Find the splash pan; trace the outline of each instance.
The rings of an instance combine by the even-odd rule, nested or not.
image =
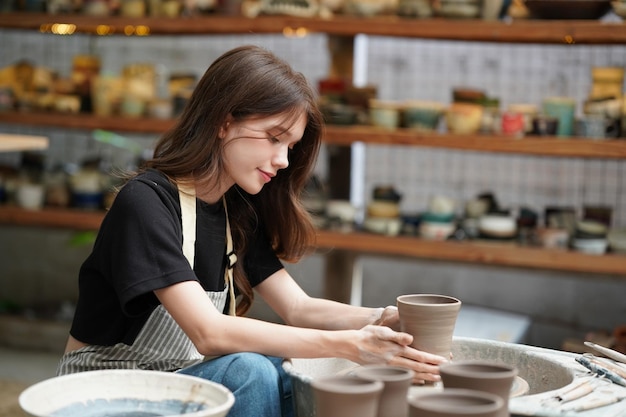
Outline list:
[[[137,417],[174,416],[195,417],[225,417],[234,403],[234,396],[227,388],[220,384],[196,377],[174,373],[142,370],[103,370],[83,372],[51,378],[33,385],[20,393],[19,404],[29,417]]]
[[[452,348],[453,357],[458,360],[484,360],[504,363],[515,366],[519,373],[512,387],[509,408],[512,417],[521,416],[548,417],[605,417],[625,409],[622,402],[583,412],[569,411],[571,407],[582,405],[581,399],[562,405],[549,400],[555,396],[589,378],[587,370],[575,361],[577,355],[565,352],[523,345],[475,338],[455,337]],[[358,365],[350,361],[336,358],[327,359],[296,359],[285,361],[283,367],[292,377],[297,417],[316,417],[312,392],[310,386],[310,381],[314,378],[327,375],[347,372]],[[600,396],[626,396],[626,389],[615,384],[598,381],[600,387],[592,394]],[[412,386],[409,396],[425,390],[442,390],[440,383],[433,386]]]

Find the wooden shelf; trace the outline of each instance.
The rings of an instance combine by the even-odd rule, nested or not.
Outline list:
[[[14,206],[6,205],[0,207],[0,224],[9,225],[56,228],[79,230],[98,230],[104,216],[104,212],[100,211],[90,211],[74,209],[63,209],[47,208],[40,210],[27,210]]]
[[[482,242],[467,242],[433,241],[410,237],[391,237],[366,233],[343,233],[320,230],[318,234],[318,247],[321,253],[331,250],[340,250],[377,255],[396,256],[514,267],[616,275],[621,279],[626,279],[626,256],[612,254],[602,255],[590,255],[572,251],[525,247],[509,244]],[[0,211],[0,224],[24,226],[59,228],[78,230],[98,230],[105,212],[47,208],[42,210],[33,211],[11,206],[1,206]]]
[[[175,121],[149,118],[102,117],[89,114],[67,114],[51,112],[23,112],[8,111],[4,112],[0,112],[0,123],[6,123],[23,125],[38,126],[55,127],[67,129],[82,129],[86,130],[103,129],[121,132],[136,133],[149,133],[160,134],[164,132],[172,126]]]
[[[448,40],[523,43],[569,44],[626,44],[626,26],[621,22],[605,22],[597,20],[516,20],[511,22],[495,21],[485,21],[478,19],[414,19],[395,16],[383,16],[367,18],[348,16],[336,16],[330,19],[316,18],[300,18],[288,16],[260,16],[256,18],[233,16],[213,15],[193,17],[167,18],[149,17],[145,18],[95,17],[73,14],[58,15],[14,12],[10,13],[0,13],[0,27],[16,29],[37,30],[50,33],[55,23],[74,25],[74,32],[97,34],[106,28],[106,34],[124,34],[130,28],[141,27],[151,35],[248,34],[287,33],[286,29],[304,28],[309,31],[344,36],[353,36],[358,34]]]
[[[399,129],[392,131],[388,131],[366,126],[352,126],[348,127],[328,126],[325,142],[333,144],[348,145],[355,142],[361,142],[369,144],[387,144],[432,147],[485,152],[492,152],[535,155],[558,157],[607,158],[626,158],[626,140],[593,140],[585,138],[566,138],[529,136],[522,138],[515,138],[510,136],[473,134],[469,135],[462,135],[435,133],[420,133],[405,129]]]
[[[325,143],[348,146],[356,141],[368,144],[387,144],[431,147],[486,152],[492,152],[560,157],[601,158],[626,158],[626,140],[593,140],[581,138],[535,137],[531,136],[519,139],[507,136],[489,135],[461,135],[433,133],[421,133],[405,129],[398,129],[394,131],[388,131],[366,126],[336,126],[330,125],[326,127]],[[175,121],[144,118],[140,119],[116,117],[100,117],[82,114],[70,114],[15,112],[0,112],[0,123],[12,123],[24,125],[51,126],[62,128],[83,129],[87,130],[102,129],[120,132],[161,134],[171,127]]]
[[[450,241],[435,241],[403,236],[391,237],[367,233],[345,233],[321,231],[318,234],[318,247],[327,250],[342,250],[375,255],[386,255],[471,263],[515,267],[617,275],[621,279],[626,279],[626,256],[613,254],[593,255],[573,251],[526,247],[504,243],[477,241],[458,242]]]

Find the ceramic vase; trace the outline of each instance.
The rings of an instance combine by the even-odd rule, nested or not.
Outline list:
[[[377,417],[408,417],[408,391],[410,387],[414,373],[412,370],[396,366],[386,365],[364,365],[354,370],[353,374],[359,378],[371,381],[381,381],[384,386],[379,402]]]
[[[440,374],[444,388],[463,388],[489,392],[497,395],[503,399],[504,405],[498,416],[503,417],[509,417],[508,404],[511,390],[514,380],[518,373],[517,369],[513,366],[501,363],[477,360],[468,360],[466,361],[451,362],[440,365]]]
[[[463,416],[486,417],[497,417],[504,404],[502,398],[494,394],[477,390],[444,388],[442,391],[429,391],[411,396],[409,399],[409,417],[459,417]]]
[[[449,358],[455,324],[462,304],[460,300],[451,296],[432,294],[408,294],[397,297],[397,304],[400,320],[401,330],[412,335],[414,339],[411,346],[419,350]]]
[[[379,401],[384,387],[383,381],[372,381],[359,378],[353,375],[334,375],[332,376],[318,378],[311,381],[311,386],[313,390],[316,417],[377,417]]]

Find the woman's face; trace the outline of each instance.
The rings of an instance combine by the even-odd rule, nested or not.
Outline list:
[[[248,119],[243,121],[226,123],[221,131],[223,140],[225,140],[225,164],[228,180],[232,182],[229,187],[236,184],[249,194],[256,194],[278,174],[279,170],[287,167],[289,163],[289,150],[293,148],[302,137],[307,123],[306,113],[302,111],[297,118],[289,117],[283,114],[261,118]]]

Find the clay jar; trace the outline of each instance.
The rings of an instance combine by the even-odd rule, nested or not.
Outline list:
[[[383,381],[371,381],[359,378],[353,375],[334,375],[330,376],[317,378],[311,381],[311,386],[313,390],[315,408],[317,417],[377,417],[379,401],[384,387]]]
[[[365,365],[359,367],[353,371],[353,375],[359,378],[371,381],[379,381],[383,382],[384,386],[379,403],[377,417],[408,417],[408,402],[407,397],[414,373],[412,370],[396,366],[386,365]]]
[[[463,416],[486,417],[498,417],[500,411],[504,405],[502,398],[494,394],[477,390],[445,388],[441,391],[429,391],[411,396],[409,399],[409,417],[456,417]]]
[[[517,369],[513,366],[501,363],[476,360],[467,360],[463,361],[451,362],[440,365],[440,375],[443,383],[444,389],[451,388],[465,388],[488,392],[495,394],[502,398],[504,403],[503,407],[498,416],[503,417],[509,417],[508,407],[508,403],[512,387],[514,380],[518,373]]]
[[[409,294],[397,296],[397,305],[400,319],[401,331],[411,334],[414,338],[411,346],[419,350],[449,358],[455,325],[461,306],[461,300],[450,296],[433,294]]]

